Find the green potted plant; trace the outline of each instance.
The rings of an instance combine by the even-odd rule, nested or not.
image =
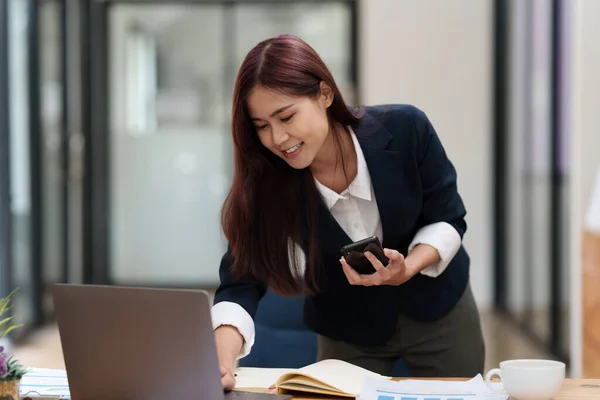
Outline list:
[[[21,365],[13,357],[6,354],[4,347],[0,345],[0,400],[19,400],[19,386],[21,378],[25,375],[26,369]],[[3,317],[12,307],[10,303],[12,295],[18,290],[14,289],[8,296],[0,300],[0,339],[4,338],[7,334],[21,326],[13,324],[13,316],[4,318]]]

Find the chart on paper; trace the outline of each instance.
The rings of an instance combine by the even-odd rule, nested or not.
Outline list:
[[[412,379],[399,381],[398,382],[387,379],[375,378],[367,378],[363,383],[363,388],[357,400],[508,400],[508,396],[490,390],[483,381],[481,375],[478,375],[472,379],[467,381],[449,381],[427,380]]]
[[[459,396],[450,394],[450,395],[437,394],[433,396],[430,394],[418,394],[410,393],[412,394],[394,393],[378,393],[376,400],[474,400],[478,397],[474,395],[461,395]]]

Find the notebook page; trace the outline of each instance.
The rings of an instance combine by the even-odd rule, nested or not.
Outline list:
[[[249,388],[268,388],[275,383],[280,376],[286,373],[298,371],[293,369],[269,368],[240,367],[235,370],[236,376],[236,389]]]
[[[293,385],[300,385],[308,387],[315,388],[323,390],[326,390],[330,392],[341,393],[340,391],[331,386],[311,378],[307,377],[303,375],[287,375],[291,378],[286,378],[285,381],[281,386],[285,388],[288,388]]]
[[[353,394],[358,396],[362,389],[364,378],[369,377],[383,378],[381,375],[346,362],[345,361],[329,359],[321,361],[299,369],[299,371],[334,387],[345,393]]]
[[[344,397],[349,398],[355,399],[356,396],[349,394],[345,394],[341,392],[333,391],[327,389],[317,388],[312,384],[306,385],[299,383],[289,383],[291,384],[286,383],[285,388],[287,390],[297,391],[309,393],[318,395],[322,395],[335,396],[336,399]],[[305,398],[304,396],[300,398]]]

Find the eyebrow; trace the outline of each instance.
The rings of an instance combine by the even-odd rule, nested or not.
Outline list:
[[[273,117],[279,114],[289,108],[293,106],[295,104],[289,104],[289,105],[282,107],[273,112],[270,116]],[[252,121],[256,121],[263,120],[260,118],[252,118],[251,117]]]

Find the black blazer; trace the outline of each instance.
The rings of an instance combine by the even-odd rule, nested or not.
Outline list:
[[[466,230],[465,208],[457,190],[455,169],[449,160],[433,127],[424,113],[413,106],[403,105],[367,107],[359,125],[354,131],[363,150],[370,174],[382,222],[384,247],[395,249],[406,255],[408,247],[418,230],[428,224],[445,221],[453,226],[462,238]],[[465,290],[469,279],[469,257],[462,246],[444,272],[434,279],[419,273],[401,286],[353,286],[349,284],[339,262],[341,247],[352,242],[330,213],[324,202],[319,200],[318,234],[324,271],[324,283],[318,296],[306,298],[304,317],[306,324],[315,331],[331,338],[366,345],[379,344],[389,339],[395,332],[398,312],[402,312],[417,320],[431,321],[442,317],[453,308]],[[258,303],[266,291],[265,285],[249,279],[234,280],[230,273],[231,258],[228,251],[221,260],[220,271],[221,284],[216,293],[214,302],[231,301],[239,304],[254,318]]]

